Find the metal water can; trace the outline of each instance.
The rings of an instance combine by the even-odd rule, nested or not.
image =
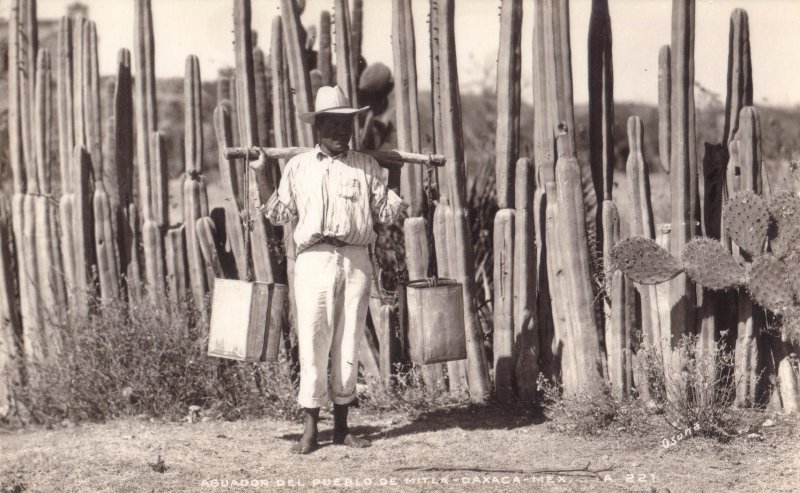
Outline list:
[[[277,358],[276,353],[279,347],[280,333],[280,323],[272,323],[273,319],[282,320],[284,310],[285,286],[261,282],[252,282],[217,278],[215,282],[212,296],[208,352],[209,356],[245,361],[270,361],[269,357]],[[279,298],[281,302],[273,304],[273,298]],[[274,297],[276,290],[280,295]]]
[[[408,307],[408,341],[410,358],[414,363],[426,364],[466,359],[466,342],[465,338],[462,285],[451,279],[437,279],[432,282],[428,280],[410,281],[406,287]]]
[[[288,294],[288,286],[283,284],[272,284],[270,298],[268,322],[265,332],[263,350],[260,361],[273,362],[278,361],[281,338],[281,329],[286,325],[286,306]]]

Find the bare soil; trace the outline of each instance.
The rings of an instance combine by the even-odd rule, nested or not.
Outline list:
[[[265,491],[357,489],[363,491],[478,491],[707,491],[788,492],[800,489],[800,436],[797,418],[771,416],[776,425],[761,429],[761,438],[737,438],[725,444],[693,435],[665,449],[661,441],[668,435],[634,437],[624,434],[581,438],[557,432],[538,414],[513,412],[497,406],[468,407],[411,416],[395,413],[372,415],[356,409],[351,412],[353,431],[372,440],[370,449],[354,449],[330,444],[331,416],[325,413],[321,425],[321,448],[308,456],[288,455],[289,445],[299,437],[300,426],[293,422],[270,419],[227,421],[166,422],[141,418],[75,425],[69,422],[53,429],[33,428],[0,431],[0,491],[80,492]]]

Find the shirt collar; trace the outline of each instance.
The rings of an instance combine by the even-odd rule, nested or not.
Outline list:
[[[346,160],[349,154],[350,149],[348,149],[341,153],[336,156],[333,156],[327,152],[318,144],[315,147],[315,155],[318,160],[324,159],[326,157],[333,159]]]

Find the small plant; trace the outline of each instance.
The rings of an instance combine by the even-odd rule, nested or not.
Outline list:
[[[669,426],[677,432],[692,428],[693,434],[727,439],[745,432],[754,426],[759,413],[759,408],[733,408],[737,383],[734,376],[734,354],[721,341],[709,348],[698,345],[698,337],[686,334],[678,344],[677,353],[682,366],[680,372],[666,372],[661,349],[644,343],[640,346],[639,359],[643,372],[650,383],[650,397],[662,411],[661,415]]]
[[[537,389],[541,396],[541,401],[556,430],[581,436],[594,435],[609,431],[626,433],[639,436],[651,433],[654,426],[644,403],[636,397],[616,397],[607,385],[599,393],[593,394],[581,393],[571,397],[564,397],[561,384],[550,380],[540,373],[537,380]]]

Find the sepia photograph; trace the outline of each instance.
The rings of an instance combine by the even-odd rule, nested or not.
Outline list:
[[[800,0],[0,0],[0,493],[51,492],[359,491],[370,492],[800,492]]]

